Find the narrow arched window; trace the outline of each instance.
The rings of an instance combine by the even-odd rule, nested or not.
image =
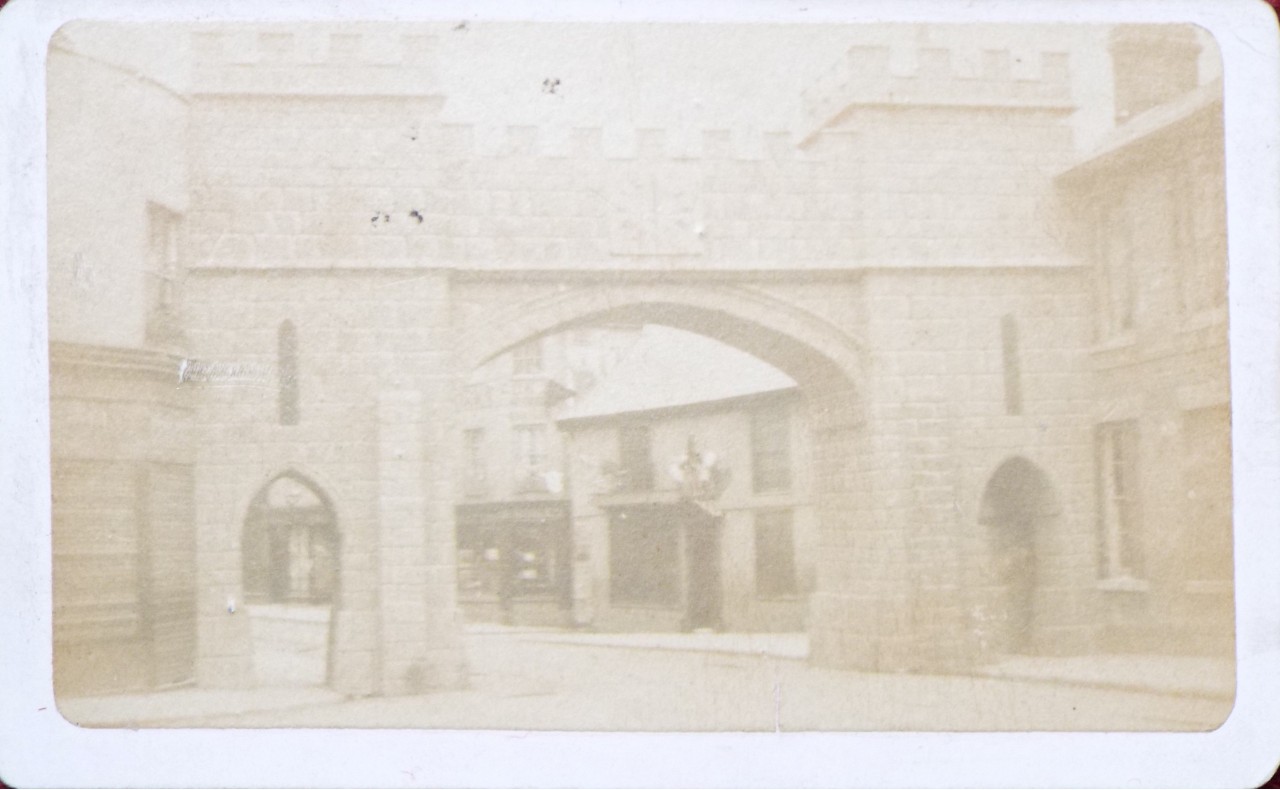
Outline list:
[[[1006,315],[1002,317],[1001,326],[1005,405],[1006,415],[1022,415],[1023,406],[1018,327],[1014,315]]]
[[[299,399],[297,345],[297,333],[294,324],[287,320],[280,324],[278,331],[278,396],[279,422],[283,425],[297,425],[299,421]]]

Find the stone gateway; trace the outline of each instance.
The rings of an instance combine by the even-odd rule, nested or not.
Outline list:
[[[57,683],[60,694],[195,684],[229,688],[281,681],[271,651],[306,653],[308,679],[352,695],[398,695],[467,682],[458,598],[457,483],[464,439],[456,418],[469,372],[532,339],[608,323],[663,325],[721,340],[794,379],[807,415],[805,474],[812,486],[813,580],[804,617],[816,665],[879,672],[966,672],[1007,653],[1232,652],[1231,541],[1221,81],[1199,64],[1213,43],[1188,28],[1128,27],[1050,47],[1012,49],[948,28],[905,30],[896,42],[850,29],[847,55],[803,94],[804,121],[779,130],[470,128],[444,119],[453,90],[436,62],[443,25],[353,23],[173,27],[168,40],[191,55],[182,83],[106,53],[87,26],[64,27],[50,50],[50,297]],[[1081,150],[1077,57],[1111,58],[1116,72],[1113,128]],[[101,102],[146,112],[98,112],[92,129],[74,119]]]

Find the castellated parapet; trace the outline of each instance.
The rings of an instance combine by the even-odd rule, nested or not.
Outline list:
[[[810,153],[799,148],[796,136],[789,131],[740,128],[718,128],[706,129],[684,128],[663,129],[613,125],[600,127],[475,126],[464,124],[442,124],[437,129],[436,150],[447,160],[504,159],[635,160],[643,162],[722,161],[764,162],[815,159],[840,150],[838,145],[832,145],[820,152]]]
[[[1005,110],[1032,109],[1063,111],[1073,110],[1068,53],[1057,51],[1017,51],[1006,49],[981,50],[937,47],[854,46],[802,95],[807,130],[811,134],[827,125],[851,106],[988,108]]]
[[[437,43],[433,35],[398,31],[394,26],[372,24],[292,25],[277,27],[226,27],[192,33],[193,70],[191,91],[198,94],[296,95],[341,95],[364,96],[393,95],[435,95],[438,91],[436,59]]]
[[[1072,156],[1070,130],[1062,111],[1070,107],[1066,58],[1051,52],[1029,59],[1010,52],[979,52],[967,72],[947,49],[852,48],[825,94],[829,116],[804,142],[791,130],[609,124],[579,129],[568,123],[515,126],[458,125],[441,122],[442,91],[435,84],[433,39],[387,28],[338,27],[244,30],[228,26],[197,37],[193,158],[198,164],[189,234],[196,267],[343,267],[414,266],[587,268],[696,266],[714,268],[910,266],[929,261],[980,261],[985,265],[1061,260],[1042,215],[1050,179]],[[843,125],[837,117],[852,105],[859,123]]]

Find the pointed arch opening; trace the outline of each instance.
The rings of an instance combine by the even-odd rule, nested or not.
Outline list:
[[[1061,510],[1057,493],[1047,474],[1036,464],[1018,455],[1004,461],[989,478],[982,495],[978,521],[987,528],[991,559],[991,585],[993,597],[990,603],[991,649],[999,653],[1028,653],[1034,649],[1042,536]]]
[[[780,369],[806,388],[852,390],[863,378],[865,347],[861,340],[816,314],[755,289],[707,285],[696,287],[647,283],[615,288],[600,285],[560,291],[548,296],[520,302],[503,316],[479,315],[461,346],[464,355],[463,368],[472,369],[533,339],[580,327],[607,323],[658,324],[699,334],[729,344]]]
[[[566,292],[525,303],[513,320],[476,322],[459,351],[464,364],[472,364],[459,411],[460,503],[456,509],[459,599],[470,618],[523,625],[557,624],[608,630],[802,632],[816,573],[819,513],[812,500],[821,475],[814,467],[814,435],[835,442],[832,424],[855,410],[854,368],[861,349],[840,330],[790,308],[752,316],[745,296],[714,298],[691,288],[679,294],[648,285],[634,290]],[[534,430],[548,438],[534,458],[524,437]],[[551,605],[544,583],[559,582],[556,612]],[[563,507],[557,519],[541,515],[552,501]]]
[[[338,539],[336,520],[328,499],[318,487],[297,473],[287,471],[265,485],[254,498],[245,521],[242,545],[245,596],[248,603],[330,604],[335,596],[338,577],[337,557]]]
[[[338,598],[340,537],[334,509],[328,497],[314,482],[290,470],[271,479],[255,494],[244,521],[241,544],[243,593],[252,634],[254,671],[258,684],[266,686],[318,686],[332,682],[333,628],[334,612]]]

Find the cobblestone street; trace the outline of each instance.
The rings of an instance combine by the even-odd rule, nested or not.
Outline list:
[[[664,634],[574,634],[547,630],[473,629],[466,636],[471,688],[416,696],[349,699],[319,689],[276,689],[236,693],[192,689],[129,697],[84,698],[63,703],[62,713],[80,724],[239,727],[377,727],[542,730],[623,730],[837,731],[882,730],[1202,730],[1215,728],[1231,710],[1230,697],[1192,686],[1187,694],[1104,687],[1098,677],[1088,682],[1052,678],[1053,658],[1041,661],[1043,679],[867,674],[816,668],[794,655],[803,648],[801,635]],[[1203,667],[1152,657],[1126,658],[1129,675],[1140,674],[1143,664],[1166,675],[1180,667],[1184,675],[1203,674]],[[1122,679],[1115,662],[1098,661],[1095,666],[1112,668],[1105,674]]]

